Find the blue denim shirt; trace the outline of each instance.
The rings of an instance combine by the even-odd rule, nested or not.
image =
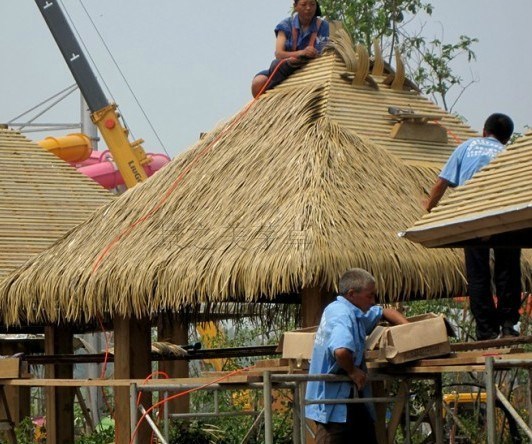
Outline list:
[[[287,38],[285,45],[285,51],[292,51],[292,28],[295,27],[298,31],[298,39],[296,49],[299,50],[306,48],[309,44],[312,33],[316,31],[317,27],[317,20],[314,18],[309,28],[303,33],[301,32],[298,14],[295,14],[294,16],[286,18],[276,26],[275,33],[276,37],[279,31],[283,31]],[[329,38],[329,25],[326,20],[320,19],[322,22],[316,37],[315,46],[319,53],[321,53]]]
[[[366,337],[374,328],[382,316],[383,310],[381,306],[375,306],[365,313],[342,296],[338,296],[337,300],[327,306],[322,316],[319,327],[317,332],[310,364],[309,374],[332,374],[339,373],[340,369],[334,355],[335,349],[346,348],[354,352],[354,365],[360,367],[363,361]],[[329,399],[347,399],[353,386],[351,382],[339,382],[309,381],[307,384],[306,399],[310,400]],[[346,422],[347,416],[347,408],[345,404],[312,404],[305,407],[305,417],[322,423],[335,422]]]
[[[464,184],[468,180],[478,171],[486,165],[504,149],[504,145],[500,143],[497,139],[489,137],[479,137],[470,139],[458,146],[451,155],[440,173],[439,177],[448,181],[452,187]]]

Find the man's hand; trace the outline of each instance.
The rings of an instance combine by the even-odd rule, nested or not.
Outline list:
[[[422,204],[423,208],[429,213],[438,203],[445,193],[450,183],[446,180],[442,178],[438,178],[431,190],[428,198],[422,200]]]
[[[366,384],[367,378],[367,374],[362,370],[357,367],[354,367],[352,371],[348,374],[349,378],[353,381],[356,386],[357,390],[359,391],[363,390]]]
[[[340,348],[335,350],[335,358],[340,368],[342,368],[354,383],[359,391],[363,389],[366,383],[367,378],[367,374],[359,368],[354,365],[354,356],[351,350],[344,348]]]
[[[299,51],[298,57],[307,58],[313,58],[317,57],[318,53],[318,52],[315,47],[310,46],[308,46],[302,50]]]

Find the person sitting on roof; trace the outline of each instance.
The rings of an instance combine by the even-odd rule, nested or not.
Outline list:
[[[306,61],[316,57],[322,52],[329,37],[329,25],[327,21],[318,17],[322,14],[317,0],[294,0],[294,14],[280,22],[275,28],[276,42],[275,59],[268,70],[260,71],[253,79],[251,88],[253,97],[256,97],[267,83],[266,89],[270,89],[278,84],[300,67]],[[277,70],[274,68],[286,59]],[[267,85],[268,80],[275,70],[275,73]]]

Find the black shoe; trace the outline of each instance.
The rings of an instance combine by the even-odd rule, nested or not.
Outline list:
[[[477,334],[477,341],[492,340],[497,339],[499,335],[499,333],[495,332],[489,332],[491,333],[480,335],[481,334]]]
[[[512,327],[503,327],[502,330],[502,338],[507,338],[516,337],[521,336],[519,335],[521,334]]]

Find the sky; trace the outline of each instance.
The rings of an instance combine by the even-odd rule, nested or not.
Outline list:
[[[167,152],[172,157],[190,147],[200,135],[231,117],[250,101],[250,81],[257,71],[268,67],[273,55],[275,40],[273,30],[276,24],[290,13],[292,0],[62,0],[63,6],[70,16],[98,71],[97,75],[108,98],[117,103],[134,138],[143,138],[146,152]],[[532,111],[528,105],[532,98],[532,82],[528,81],[532,60],[527,45],[532,7],[531,0],[431,0],[434,10],[432,17],[422,16],[409,24],[412,29],[423,28],[423,35],[452,43],[462,34],[480,39],[473,47],[478,61],[459,60],[452,66],[467,83],[474,79],[453,109],[465,118],[474,129],[480,130],[485,119],[491,112],[504,112],[513,117],[518,131],[523,132],[525,125],[532,125]],[[36,5],[34,0],[2,0],[0,22],[2,65],[0,72],[0,123],[7,122],[74,83],[73,79]],[[35,122],[74,123],[80,120],[79,92],[75,92]],[[47,135],[56,136],[69,132],[26,133],[27,137],[37,141]],[[91,19],[109,48],[112,59],[90,21]],[[125,82],[114,62],[126,78]]]

